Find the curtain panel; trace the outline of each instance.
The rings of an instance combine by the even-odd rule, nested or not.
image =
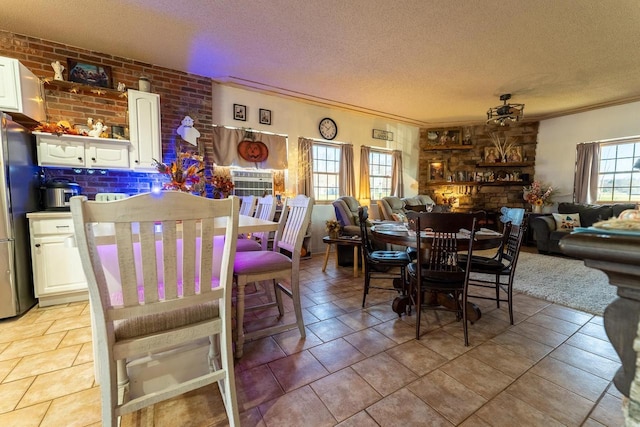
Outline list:
[[[574,181],[574,201],[577,203],[583,203],[588,204],[596,202],[597,198],[598,175],[600,155],[600,144],[596,142],[579,144],[578,143],[576,151],[576,169]]]
[[[287,151],[287,144],[285,136],[266,134],[259,132],[250,132],[240,129],[230,129],[220,126],[213,127],[213,161],[216,165],[223,166],[233,166],[245,168],[272,169],[282,170],[288,168]],[[259,141],[265,144],[268,150],[268,156],[263,162],[249,162],[240,157],[238,153],[238,147],[239,143],[245,140],[251,140],[251,136],[255,142]]]
[[[370,153],[370,147],[366,146],[361,146],[360,161],[360,173],[359,190],[359,194],[358,199],[362,201],[371,199],[370,182],[370,173],[369,175],[370,165],[369,161]]]
[[[298,140],[298,166],[297,177],[298,181],[297,188],[298,194],[303,194],[308,197],[314,197],[313,174],[313,140],[300,137]]]
[[[404,195],[403,174],[402,153],[400,150],[393,150],[392,155],[392,166],[391,189],[391,195],[402,198]]]
[[[354,161],[353,144],[345,144],[341,146],[341,156],[339,176],[339,192],[340,196],[350,196],[355,197],[355,184]]]

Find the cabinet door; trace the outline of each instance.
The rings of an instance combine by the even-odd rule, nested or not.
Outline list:
[[[129,152],[128,145],[121,145],[110,143],[92,143],[87,144],[85,152],[86,160],[86,166],[92,168],[129,168]]]
[[[37,150],[38,158],[38,165],[43,166],[62,166],[85,167],[85,147],[83,142],[76,143],[76,142],[56,140],[40,138],[38,142]]]
[[[65,241],[73,238],[73,234],[42,237],[37,237],[33,239],[34,244],[32,250],[35,292],[37,297],[68,292],[72,292],[87,289],[86,278],[83,271],[78,249],[73,245]]]
[[[18,75],[17,60],[9,58],[0,57],[0,108],[4,111],[20,112],[19,84]]]
[[[160,124],[160,104],[159,95],[129,89],[128,94],[129,121],[131,148],[130,155],[130,164],[133,169],[142,170],[155,170],[154,164],[154,160],[162,161],[161,137]]]

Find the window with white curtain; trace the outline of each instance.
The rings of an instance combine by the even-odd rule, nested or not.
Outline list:
[[[316,201],[334,201],[339,195],[340,150],[340,146],[318,142],[313,142],[313,167],[314,197]]]
[[[602,143],[599,164],[597,202],[633,202],[640,201],[640,170],[633,169],[633,165],[640,159],[640,140],[636,140],[631,142],[627,141],[618,143]]]
[[[378,200],[391,195],[392,169],[392,156],[390,152],[384,151],[379,151],[372,148],[369,154],[369,168],[370,196],[371,200]]]

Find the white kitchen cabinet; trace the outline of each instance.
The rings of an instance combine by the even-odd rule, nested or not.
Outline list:
[[[160,116],[160,99],[158,94],[151,93],[128,89],[129,126],[130,138],[131,143],[130,154],[130,164],[132,169],[137,170],[156,170],[153,159],[161,161],[162,157],[162,150]]]
[[[87,282],[83,270],[78,250],[75,244],[73,224],[70,212],[37,212],[26,214],[29,220],[33,275],[35,294],[41,307],[84,300],[88,300]]]
[[[38,160],[39,166],[54,166],[88,168],[115,168],[125,169],[129,168],[129,141],[70,135],[56,135],[47,133],[33,132],[36,136]]]
[[[16,59],[4,57],[0,57],[0,110],[10,113],[17,113],[13,118],[18,119],[17,115],[22,115],[34,121],[40,122],[46,120],[42,91],[42,85],[39,79],[35,75]]]

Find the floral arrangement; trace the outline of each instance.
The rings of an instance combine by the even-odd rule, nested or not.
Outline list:
[[[232,192],[234,188],[234,184],[229,176],[214,174],[211,180],[211,183],[214,189],[214,193],[219,193],[219,196],[224,197],[228,196]]]
[[[326,231],[330,233],[336,233],[340,231],[341,230],[341,226],[339,222],[336,220],[332,219],[326,221]]]
[[[178,159],[168,165],[160,162],[154,159],[154,164],[159,173],[169,175],[170,181],[163,185],[163,189],[174,190],[186,192],[192,192],[204,194],[206,181],[205,173],[205,165],[203,156],[197,154],[192,152],[182,152],[178,154]]]
[[[79,130],[72,127],[68,121],[62,120],[56,123],[52,123],[42,122],[34,128],[32,129],[33,131],[44,132],[54,134],[59,136],[63,134],[72,135],[87,135],[87,133]]]
[[[534,206],[538,206],[547,205],[551,204],[551,196],[554,190],[550,185],[545,189],[543,185],[539,181],[535,181],[529,186],[523,187],[524,192],[523,196],[524,200]]]

